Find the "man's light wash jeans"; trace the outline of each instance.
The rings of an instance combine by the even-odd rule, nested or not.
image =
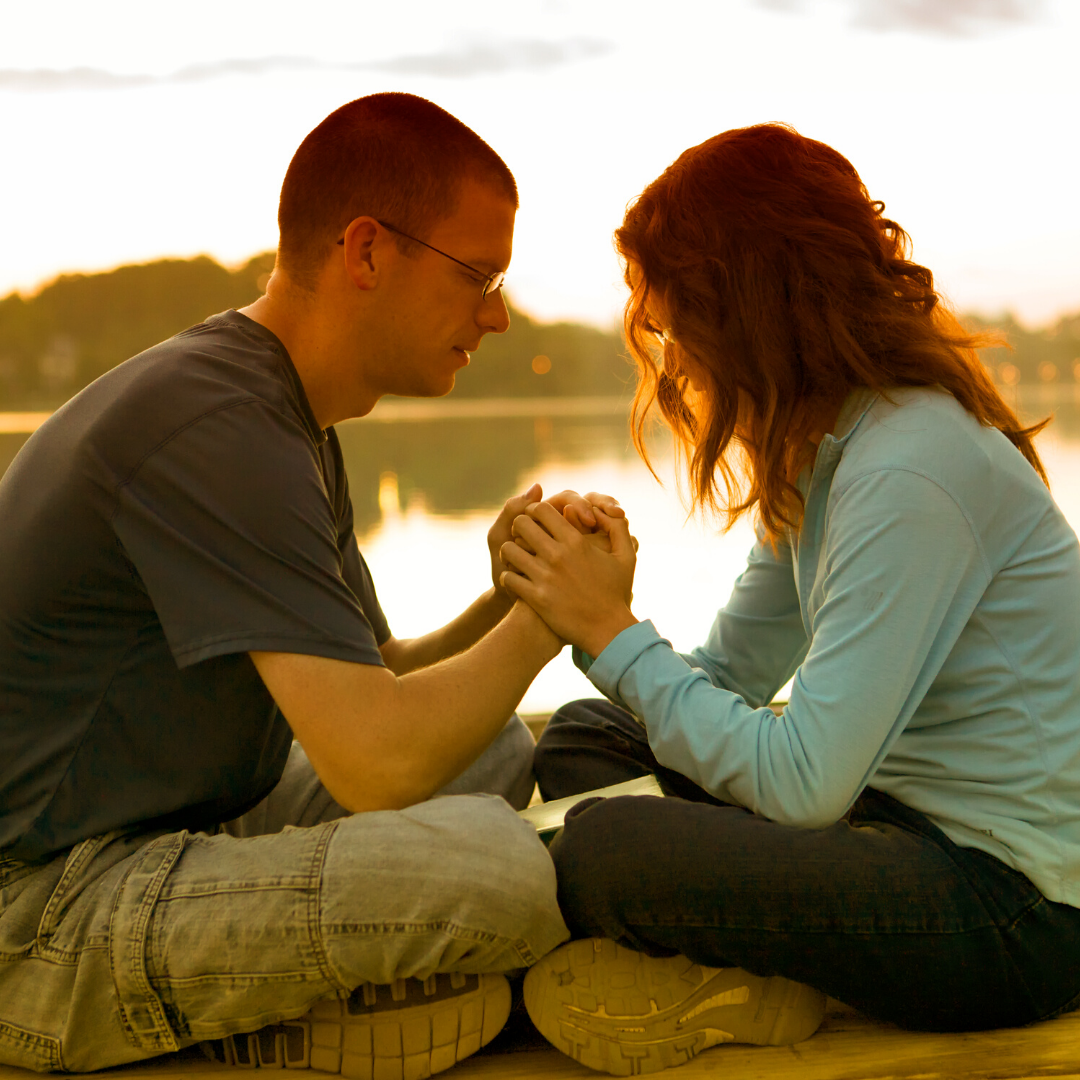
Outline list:
[[[357,985],[442,972],[499,972],[528,966],[569,936],[557,906],[554,866],[534,831],[504,800],[524,806],[532,789],[532,737],[515,716],[484,755],[436,798],[405,810],[349,814],[331,799],[296,743],[280,783],[264,802],[213,835],[205,833],[112,833],[90,839],[46,863],[30,865],[0,858],[0,1062],[32,1069],[86,1071],[137,1060],[301,1015],[319,998],[348,995]]]

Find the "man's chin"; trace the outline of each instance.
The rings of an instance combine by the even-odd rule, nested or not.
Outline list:
[[[436,383],[429,383],[410,389],[404,396],[416,398],[436,398],[445,397],[454,389],[456,380],[455,374],[451,373],[448,378]]]

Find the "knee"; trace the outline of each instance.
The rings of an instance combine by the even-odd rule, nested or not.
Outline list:
[[[558,905],[555,869],[547,850],[537,836],[534,827],[522,819],[501,799],[465,796],[436,800],[440,804],[459,804],[446,809],[460,818],[454,857],[461,880],[467,882],[466,903],[473,913],[469,922],[489,922],[492,930],[500,936],[521,943],[525,953],[533,956],[522,961],[529,964],[569,936]]]
[[[508,762],[504,772],[504,780],[501,790],[497,791],[515,811],[525,809],[530,803],[535,786],[534,759],[536,744],[533,734],[515,712],[502,733],[508,744],[507,751]]]
[[[615,708],[604,699],[587,698],[574,700],[563,705],[553,712],[540,738],[551,732],[564,730],[566,725],[581,724],[593,727],[602,721],[605,708]]]
[[[462,821],[460,858],[479,872],[474,886],[481,892],[491,890],[508,895],[555,901],[556,880],[554,867],[546,849],[532,826],[519,817],[503,799],[467,796],[454,799],[468,824]]]
[[[558,884],[558,903],[573,936],[620,937],[627,901],[634,897],[647,878],[651,860],[638,843],[644,840],[633,820],[642,800],[638,797],[619,797],[597,800],[580,812],[569,816],[562,831],[552,843],[549,854],[554,865]]]
[[[533,761],[538,763],[547,756],[564,752],[575,744],[587,740],[592,729],[599,727],[604,719],[598,707],[609,704],[604,701],[589,699],[579,699],[563,705],[553,713],[537,740]]]

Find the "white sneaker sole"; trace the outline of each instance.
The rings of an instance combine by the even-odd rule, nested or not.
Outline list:
[[[737,968],[707,968],[680,956],[655,959],[600,938],[567,943],[546,956],[526,974],[524,986],[525,1005],[536,1027],[558,1050],[591,1069],[621,1076],[646,1074],[685,1063],[706,1048],[728,1042],[784,1046],[801,1041],[815,1033],[824,1015],[826,996],[811,987],[780,977],[760,978]]]
[[[364,983],[346,1000],[330,999],[319,1001],[299,1019],[271,1025],[249,1035],[235,1035],[202,1044],[207,1055],[217,1062],[242,1068],[309,1068],[358,1080],[420,1080],[449,1068],[491,1041],[506,1023],[510,1009],[510,990],[506,978],[500,974],[466,975],[454,973],[421,980],[398,980],[389,986]]]

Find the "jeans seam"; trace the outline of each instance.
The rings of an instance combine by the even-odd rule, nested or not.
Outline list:
[[[330,960],[322,927],[322,885],[326,856],[329,844],[337,830],[340,819],[324,824],[313,854],[308,879],[308,931],[314,955],[323,979],[340,993],[350,993],[355,987],[345,985],[336,974]]]
[[[54,916],[69,892],[73,882],[103,844],[101,842],[113,834],[106,834],[86,839],[80,843],[68,854],[66,863],[59,879],[43,909],[36,936],[39,948],[44,949],[58,927],[52,925]],[[63,953],[63,949],[56,952]]]
[[[685,927],[697,930],[709,930],[719,932],[773,934],[806,936],[831,935],[878,937],[941,937],[981,933],[988,930],[1001,931],[992,921],[984,925],[952,930],[902,929],[895,930],[835,928],[815,929],[801,926],[796,928],[783,928],[748,925],[727,925],[714,923],[638,922],[628,919],[624,922],[627,928],[646,930],[651,928],[676,929]]]
[[[532,950],[525,938],[510,940],[490,931],[474,929],[446,920],[423,922],[390,922],[386,921],[366,923],[336,923],[325,931],[330,936],[343,936],[368,933],[373,934],[397,933],[403,936],[429,934],[433,932],[441,932],[456,940],[465,940],[486,944],[502,943],[516,954],[524,966],[532,966],[539,958]]]
[[[1032,989],[1006,938],[1006,931],[1015,929],[1021,920],[1046,899],[1032,882],[1019,872],[1003,863],[1001,865],[1012,874],[1022,876],[1037,894],[1034,900],[1025,906],[1010,921],[1000,923],[993,918],[983,894],[988,892],[986,884],[977,872],[970,872],[953,856],[953,851],[947,848],[941,848],[977,896],[980,906],[991,922],[1014,975],[1023,989],[1033,1013],[1037,1013],[1037,998]],[[983,852],[982,854],[999,862],[995,857]]]
[[[53,1070],[64,1071],[61,1043],[54,1037],[42,1034],[5,1021],[0,1021],[0,1036],[5,1036],[14,1042],[28,1047],[33,1052],[43,1052]]]
[[[160,977],[157,982],[172,989],[234,984],[248,986],[259,986],[271,984],[299,984],[313,982],[325,982],[325,976],[320,972],[316,973],[309,969],[271,972],[262,971],[250,972],[220,972],[197,975],[172,977],[170,976]]]
[[[434,920],[426,922],[382,921],[363,923],[336,923],[325,932],[330,935],[341,936],[364,934],[399,934],[403,936],[428,934],[434,932],[442,932],[453,938],[473,941],[478,943],[491,944],[500,940],[500,935],[489,931],[473,929],[447,920]],[[509,943],[509,939],[502,939]]]
[[[1032,1023],[1040,1022],[1053,1019],[1057,1017],[1077,1010],[1080,1006],[1080,992],[1071,998],[1063,1005],[1037,1017]]]
[[[147,936],[150,922],[165,881],[183,852],[187,836],[186,830],[173,834],[168,834],[144,846],[133,859],[117,891],[110,920],[110,967],[117,998],[119,1017],[127,1042],[139,1049],[165,1052],[179,1050],[179,1044],[170,1024],[162,1002],[150,981],[146,966]],[[141,895],[130,898],[134,907],[129,924],[121,931],[128,890],[134,875],[152,857],[157,857],[158,862],[143,886]],[[150,1021],[149,1034],[136,1031],[132,1015],[132,1007],[144,1011]],[[137,1000],[123,988],[130,982]],[[128,949],[132,950],[130,956],[120,955]]]
[[[539,958],[532,951],[528,943],[525,939],[518,939],[510,945],[514,951],[522,962],[524,966],[530,967],[537,963]]]

